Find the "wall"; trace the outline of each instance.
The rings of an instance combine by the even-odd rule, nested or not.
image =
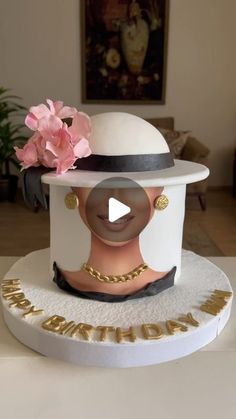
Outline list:
[[[119,105],[83,105],[83,110],[91,114],[111,110],[124,110],[144,117],[167,116],[174,116],[177,128],[190,130],[211,149],[211,157],[210,166],[211,170],[210,185],[227,185],[231,183],[233,148],[236,143],[236,57],[235,50],[236,28],[235,22],[236,10],[236,0],[171,0],[170,10],[166,105],[127,106]],[[80,55],[79,0],[0,0],[0,84],[12,88],[18,95],[22,96],[26,105],[37,104],[47,97],[63,99],[66,103],[80,107]]]

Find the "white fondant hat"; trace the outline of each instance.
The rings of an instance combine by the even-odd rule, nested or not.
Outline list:
[[[55,185],[68,186],[94,187],[100,182],[110,177],[116,177],[116,176],[129,178],[144,187],[186,184],[202,180],[206,178],[209,174],[209,169],[200,164],[181,160],[173,160],[168,146],[163,136],[156,128],[146,121],[139,117],[128,113],[118,112],[109,112],[96,115],[91,117],[92,127],[90,142],[90,146],[92,150],[92,155],[78,160],[78,169],[71,170],[64,174],[58,175],[52,172],[42,176],[43,183]]]

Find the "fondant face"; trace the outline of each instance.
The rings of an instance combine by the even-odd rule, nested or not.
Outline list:
[[[153,205],[155,198],[162,194],[163,187],[153,187],[144,189],[140,188],[140,191],[134,190],[130,188],[111,189],[107,188],[94,191],[94,189],[78,187],[80,188],[72,188],[78,197],[79,201],[79,212],[82,219],[92,233],[98,237],[102,241],[110,246],[122,246],[137,237],[150,221],[153,215],[155,210]],[[116,221],[110,222],[108,218],[108,201],[111,196],[121,202],[130,207],[131,211],[127,214]],[[96,193],[91,194],[92,191]]]

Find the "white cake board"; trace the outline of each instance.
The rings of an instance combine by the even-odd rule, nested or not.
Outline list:
[[[176,359],[187,355],[206,345],[216,338],[226,324],[230,315],[232,297],[218,315],[214,316],[200,310],[200,305],[207,300],[215,289],[233,292],[228,279],[220,269],[207,260],[191,252],[183,251],[182,264],[182,272],[177,285],[155,296],[118,303],[106,303],[82,299],[70,295],[59,289],[49,278],[49,248],[31,253],[14,264],[4,279],[20,278],[21,287],[26,296],[36,308],[44,309],[44,314],[23,319],[23,311],[17,308],[9,307],[9,300],[2,299],[4,319],[8,327],[15,337],[25,345],[42,354],[78,364],[108,367],[130,367],[156,364]],[[117,343],[113,334],[109,334],[109,340],[101,343],[95,333],[91,341],[85,341],[81,336],[71,337],[44,330],[41,325],[43,321],[55,314],[65,317],[68,322],[73,320],[77,323],[88,323],[95,327],[99,325],[120,327],[124,330],[133,325],[137,335],[136,341]],[[166,320],[177,320],[181,315],[189,313],[200,323],[199,327],[188,325],[188,331],[169,335],[166,330],[165,336],[157,340],[145,340],[142,334],[140,325],[146,323],[157,323],[164,328]]]

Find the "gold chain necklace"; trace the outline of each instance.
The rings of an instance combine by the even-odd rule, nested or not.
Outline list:
[[[126,274],[122,275],[105,275],[101,273],[86,263],[85,262],[82,266],[82,270],[86,271],[86,272],[94,278],[100,281],[100,282],[113,283],[123,283],[136,278],[141,274],[148,269],[148,265],[144,263],[135,268],[131,271]]]

